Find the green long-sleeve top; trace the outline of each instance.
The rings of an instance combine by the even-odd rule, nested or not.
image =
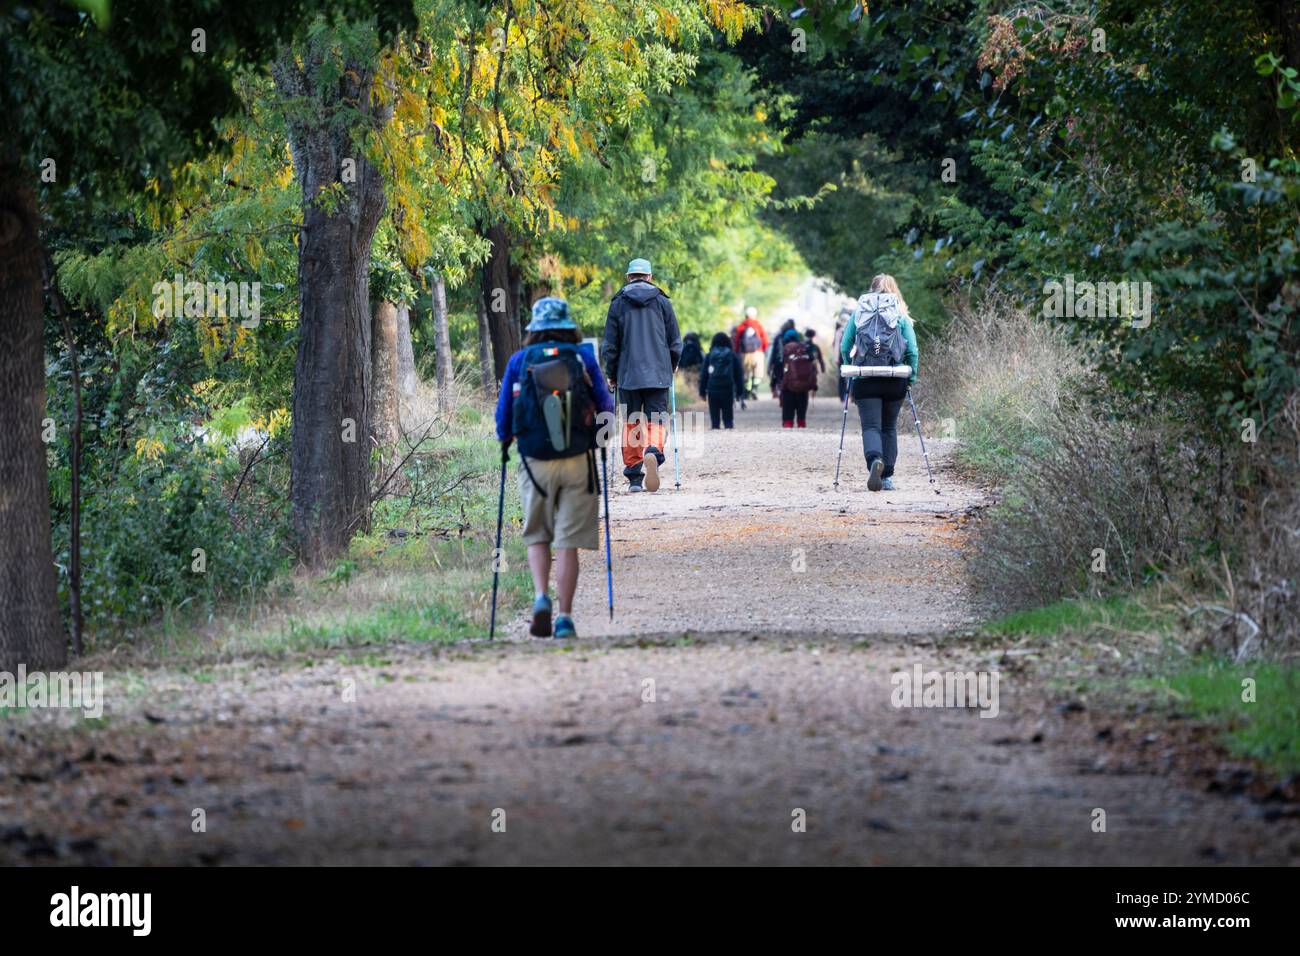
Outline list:
[[[918,369],[919,355],[914,328],[910,317],[902,316],[898,322],[903,334],[905,345],[905,363],[911,367],[912,371],[908,380],[909,386],[915,383]],[[850,355],[856,338],[856,313],[848,319],[841,342],[841,364],[851,364]]]

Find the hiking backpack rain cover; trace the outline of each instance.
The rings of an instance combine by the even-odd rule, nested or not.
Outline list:
[[[890,293],[875,292],[860,295],[855,316],[855,337],[851,358],[857,365],[873,367],[895,366],[901,363],[905,353],[905,341],[900,325],[901,313],[898,297]]]
[[[803,393],[811,390],[815,384],[817,375],[810,348],[804,341],[784,343],[782,355],[783,371],[780,388],[793,393]]]
[[[540,460],[562,459],[585,453],[596,446],[596,421],[594,397],[587,381],[585,367],[578,344],[551,342],[530,346],[525,352],[523,372],[518,383],[512,411],[512,428],[521,455]]]

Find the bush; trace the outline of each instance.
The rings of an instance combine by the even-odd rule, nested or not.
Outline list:
[[[1060,330],[1023,310],[1008,298],[994,293],[977,304],[959,303],[952,310],[952,319],[920,357],[920,407],[932,431],[937,423],[941,433],[954,435],[961,441],[955,453],[958,464],[978,477],[996,482],[1013,473],[1019,461],[1029,458],[1042,446],[1048,418],[1066,395],[1084,388],[1089,382],[1082,359]]]
[[[272,506],[288,502],[283,486],[256,494],[246,481],[233,508],[234,487],[243,471],[238,453],[192,441],[161,441],[142,454],[127,455],[113,473],[86,476],[82,497],[82,603],[88,635],[94,643],[119,635],[165,611],[186,608],[211,610],[219,601],[246,600],[288,564],[286,514]],[[56,500],[53,536],[62,600],[68,601],[69,536],[67,504]],[[202,565],[195,566],[195,549],[202,549]]]

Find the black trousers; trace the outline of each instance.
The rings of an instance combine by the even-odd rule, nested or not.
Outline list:
[[[810,392],[793,392],[783,389],[780,394],[783,423],[797,419],[800,424],[806,423]]]
[[[876,458],[884,458],[882,477],[891,477],[894,472],[897,456],[897,421],[907,390],[906,379],[877,379],[865,378],[856,380],[853,384],[854,401],[857,405],[861,425],[864,456],[869,467]]]
[[[710,393],[707,397],[711,426],[714,430],[720,427],[720,423],[727,429],[732,429],[734,425],[734,396],[730,394],[724,395],[715,395]]]

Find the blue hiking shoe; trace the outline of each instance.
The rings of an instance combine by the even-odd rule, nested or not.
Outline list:
[[[550,637],[552,633],[552,603],[548,595],[538,595],[534,603],[532,621],[530,629],[531,635],[537,637]]]
[[[876,458],[871,461],[868,483],[868,489],[873,492],[877,492],[881,490],[882,486],[882,475],[884,464],[882,458]]]
[[[554,635],[556,639],[573,639],[577,637],[576,630],[572,618],[568,615],[557,615],[555,622],[555,630]]]
[[[891,478],[883,478],[882,480],[881,487],[883,491],[892,491],[896,490]]]

